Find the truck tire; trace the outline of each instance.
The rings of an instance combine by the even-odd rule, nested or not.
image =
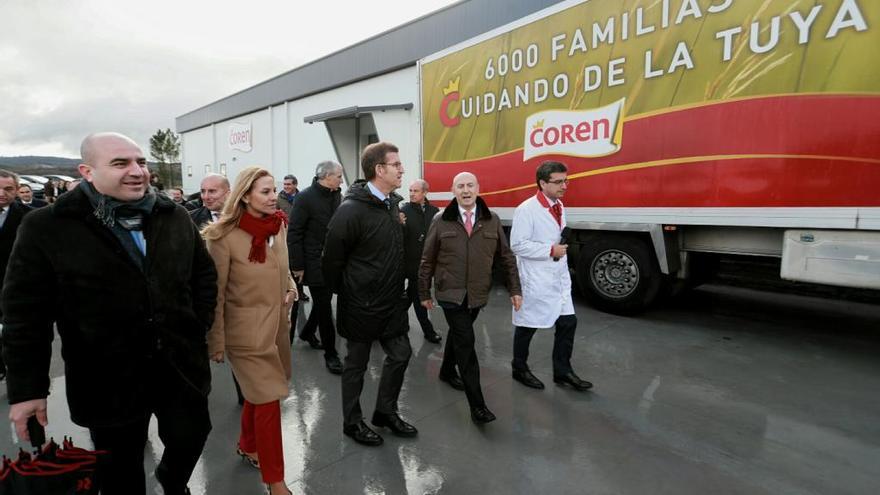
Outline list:
[[[576,271],[577,280],[583,294],[594,306],[603,311],[621,315],[630,315],[639,313],[648,308],[657,296],[661,285],[662,277],[656,258],[648,244],[635,236],[616,235],[596,236],[581,246]]]

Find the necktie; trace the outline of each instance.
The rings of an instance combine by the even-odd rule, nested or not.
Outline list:
[[[466,211],[465,214],[466,219],[464,225],[467,233],[469,237],[472,234],[473,226],[472,218],[473,212],[471,211]]]
[[[391,203],[390,198],[385,198],[383,201],[386,207],[386,209],[390,210],[391,208]]]
[[[556,220],[561,227],[562,213],[561,207],[559,202],[554,203],[550,208],[552,214]]]
[[[220,214],[219,212],[213,212],[212,210],[211,214],[212,218],[212,222],[216,222],[219,220]]]

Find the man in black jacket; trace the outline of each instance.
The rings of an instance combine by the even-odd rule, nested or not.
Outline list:
[[[154,474],[167,494],[182,495],[211,427],[207,400],[210,384],[206,334],[212,323],[216,301],[216,270],[203,242],[185,210],[148,188],[150,174],[142,150],[130,139],[114,132],[90,135],[82,142],[80,170],[86,181],[48,207],[30,212],[23,222],[10,260],[1,302],[5,318],[4,338],[10,415],[20,439],[28,439],[26,424],[30,415],[46,426],[54,321],[64,349],[67,397],[72,421],[88,428],[96,448],[111,452],[98,461],[103,495],[146,493],[143,459],[150,416],[156,415],[165,452]]]
[[[335,329],[332,317],[332,293],[326,285],[321,268],[321,258],[328,225],[341,200],[340,186],[342,182],[342,166],[332,161],[325,161],[318,164],[312,185],[296,195],[293,202],[287,240],[291,271],[296,281],[308,285],[312,298],[312,307],[307,321],[300,334],[300,338],[306,341],[315,349],[324,349],[325,363],[328,370],[334,374],[341,374],[343,367],[338,355],[335,344]],[[291,323],[291,332],[295,332],[295,316]],[[317,329],[320,333],[320,342],[315,335]]]
[[[382,445],[383,439],[364,423],[359,401],[372,343],[378,340],[386,354],[372,423],[379,427],[388,427],[397,436],[410,437],[417,435],[417,430],[398,416],[397,402],[411,353],[408,331],[407,309],[409,302],[405,292],[404,248],[403,233],[398,206],[402,198],[392,191],[400,187],[403,170],[397,147],[389,143],[381,142],[367,146],[361,156],[361,167],[368,182],[360,181],[353,184],[330,222],[324,248],[323,267],[325,280],[337,295],[337,322],[340,335],[347,339],[347,352],[342,379],[344,434],[365,445]]]
[[[31,208],[15,200],[20,187],[18,174],[4,170],[0,170],[0,291],[2,288],[8,262],[22,218]],[[6,377],[6,368],[0,351],[0,381]],[[2,311],[0,311],[0,318],[2,318]]]
[[[424,335],[425,340],[434,343],[441,343],[441,337],[435,330],[428,316],[428,310],[421,305],[418,290],[418,277],[419,265],[428,228],[434,217],[439,212],[438,208],[430,204],[426,196],[429,188],[427,181],[419,179],[411,183],[409,188],[410,202],[401,207],[401,211],[404,215],[405,235],[405,251],[407,286],[407,292]]]

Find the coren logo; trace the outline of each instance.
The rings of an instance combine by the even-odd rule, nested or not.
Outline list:
[[[585,111],[573,111],[553,110],[541,112],[532,115],[526,120],[524,146],[524,160],[543,155],[554,154],[584,157],[606,156],[620,150],[622,139],[622,115],[625,98],[604,107]]]
[[[250,152],[252,149],[252,132],[250,123],[231,123],[229,129],[229,138],[228,143],[230,149],[245,152]]]

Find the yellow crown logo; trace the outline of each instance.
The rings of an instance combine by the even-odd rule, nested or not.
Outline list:
[[[448,86],[442,90],[445,97],[451,93],[459,91],[459,87],[461,76],[459,76],[454,80],[450,80]]]
[[[534,124],[533,129],[534,130],[538,129],[542,129],[544,126],[544,119],[541,119]]]

